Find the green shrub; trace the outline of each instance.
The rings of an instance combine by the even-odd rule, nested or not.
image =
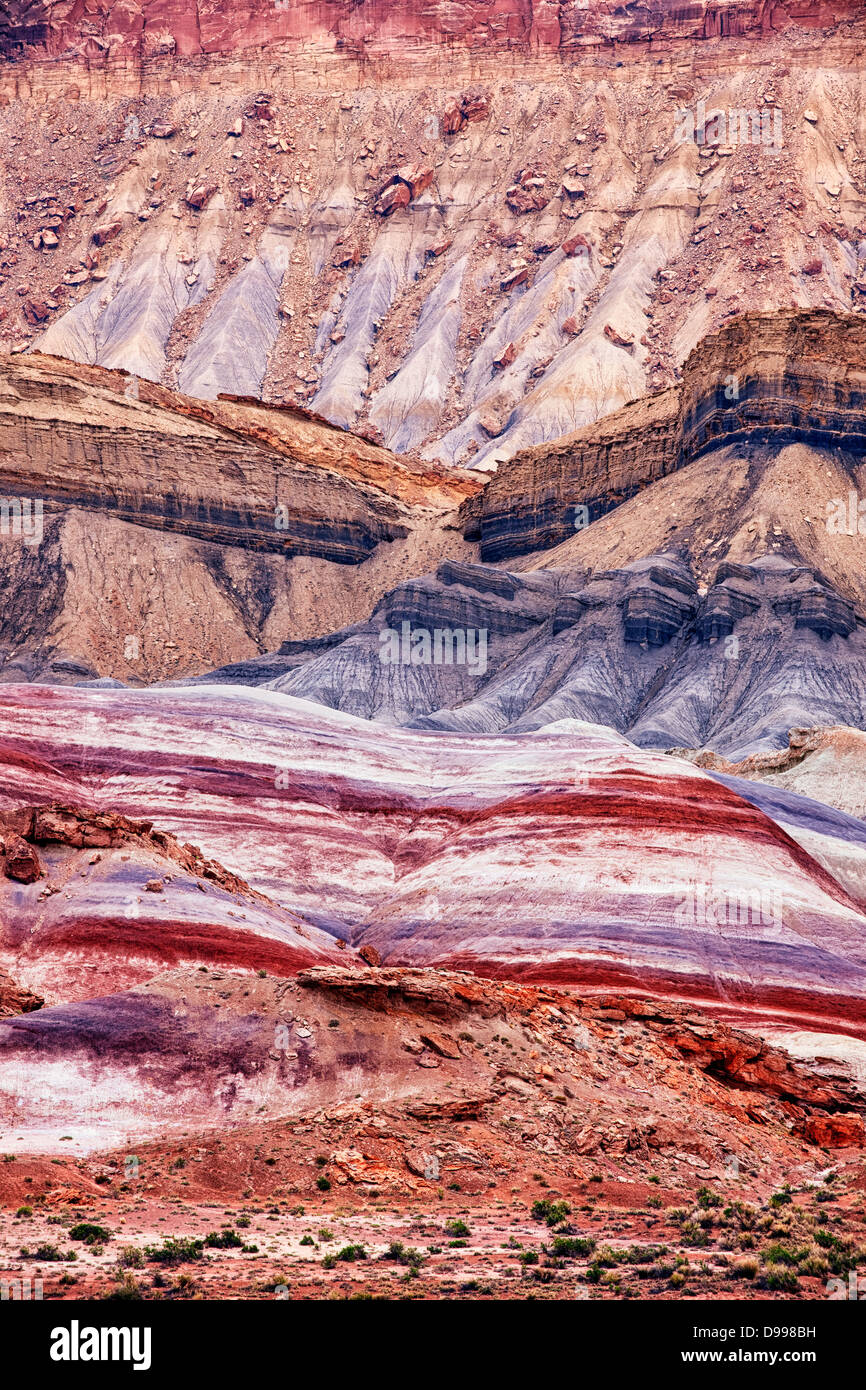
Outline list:
[[[681,1229],[681,1236],[683,1243],[692,1247],[706,1247],[709,1243],[709,1235],[698,1224],[692,1221],[683,1222]]]
[[[201,1240],[190,1237],[167,1238],[162,1247],[147,1246],[145,1250],[146,1257],[149,1261],[171,1266],[202,1258],[203,1244]]]
[[[616,1252],[620,1260],[626,1263],[637,1265],[651,1264],[668,1253],[667,1247],[663,1245],[634,1245],[622,1251]]]
[[[98,1243],[103,1243],[111,1239],[111,1231],[101,1226],[86,1222],[81,1222],[70,1228],[69,1233],[70,1239],[82,1241],[89,1245],[94,1245]]]
[[[126,1268],[143,1268],[145,1261],[142,1252],[136,1246],[128,1245],[121,1248],[118,1257],[118,1262],[121,1267]]]
[[[221,1231],[208,1233],[205,1238],[204,1243],[208,1247],[221,1249],[230,1248],[240,1248],[243,1244],[242,1240],[232,1228],[225,1228]]]
[[[596,1243],[594,1239],[581,1237],[555,1236],[553,1241],[552,1252],[554,1256],[565,1258],[576,1258],[588,1255],[595,1249]]]
[[[537,1221],[544,1221],[547,1225],[552,1227],[561,1224],[571,1212],[571,1206],[563,1200],[558,1201],[550,1198],[544,1198],[534,1202],[531,1212],[532,1218]]]
[[[337,1261],[352,1262],[367,1259],[367,1252],[363,1245],[359,1244],[351,1244],[344,1247],[336,1254],[335,1258]]]
[[[127,1274],[114,1290],[101,1296],[106,1301],[139,1301],[144,1297],[135,1279],[131,1274]]]
[[[406,1248],[400,1241],[395,1241],[390,1244],[387,1252],[383,1255],[382,1259],[391,1259],[417,1270],[424,1264],[424,1256],[415,1248]]]
[[[809,1253],[806,1249],[794,1250],[779,1243],[774,1243],[766,1248],[764,1252],[764,1260],[768,1263],[791,1266],[795,1265]]]

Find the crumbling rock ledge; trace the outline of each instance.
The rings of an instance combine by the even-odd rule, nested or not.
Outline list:
[[[866,1094],[847,1070],[830,1061],[801,1062],[764,1040],[685,1005],[607,994],[585,997],[502,981],[483,980],[467,972],[389,968],[363,972],[349,968],[319,966],[300,971],[297,984],[387,1015],[427,1013],[453,1023],[473,1013],[484,1018],[500,1018],[510,1023],[542,1017],[560,1042],[568,1041],[567,1029],[577,1018],[593,1033],[604,1035],[616,1026],[633,1020],[654,1033],[656,1041],[672,1056],[678,1056],[730,1089],[778,1098],[800,1132],[819,1133],[824,1137],[811,1142],[832,1143],[833,1125],[809,1126],[812,1109],[838,1115],[839,1142],[866,1144],[861,1115],[866,1114]],[[442,1055],[461,1055],[443,1048],[435,1038],[424,1038],[426,1045]]]
[[[41,996],[19,985],[4,971],[0,968],[0,1018],[8,1018],[16,1015],[38,1011],[43,1006],[44,1000]]]
[[[556,5],[547,0],[499,0],[493,7],[470,0],[422,5],[418,0],[396,6],[388,0],[311,0],[282,7],[265,0],[245,0],[237,6],[127,6],[116,0],[80,8],[47,0],[8,0],[0,33],[0,56],[46,63],[62,56],[67,66],[101,69],[128,66],[139,72],[180,59],[179,67],[252,48],[267,49],[278,45],[287,58],[316,55],[320,64],[385,60],[434,63],[436,50],[494,53],[546,54],[576,57],[600,48],[651,44],[665,52],[667,45],[722,39],[759,39],[787,29],[831,29],[859,14],[857,0],[791,0],[784,6],[760,0],[699,0],[687,5],[651,3],[624,6],[609,0],[561,0]]]
[[[34,882],[41,870],[24,879],[17,870],[23,858],[22,844],[38,867],[38,856],[33,846],[59,844],[75,848],[100,848],[113,849],[133,842],[141,848],[154,850],[197,878],[207,880],[231,893],[239,893],[264,903],[272,901],[215,860],[206,858],[196,846],[188,843],[182,844],[169,832],[154,829],[152,821],[133,819],[114,812],[98,811],[77,805],[54,803],[48,805],[24,806],[0,812],[0,845],[5,846],[5,875],[23,882]]]
[[[783,445],[798,442],[820,449],[841,449],[859,458],[866,454],[866,320],[861,316],[814,310],[743,314],[703,340],[685,361],[680,385],[630,403],[606,418],[552,443],[537,445],[518,454],[488,484],[480,497],[468,499],[461,508],[466,539],[481,540],[481,560],[492,563],[554,546],[575,535],[575,507],[585,507],[591,522],[709,450],[736,443]]]

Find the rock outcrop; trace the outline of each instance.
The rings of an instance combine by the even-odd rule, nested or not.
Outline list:
[[[130,396],[127,375],[40,357],[10,358],[0,363],[0,488],[4,495],[0,544],[0,679],[79,680],[107,676],[137,684],[256,655],[288,638],[307,638],[362,616],[407,565],[467,549],[453,525],[453,511],[479,484],[471,478],[402,459],[294,408],[266,408],[254,401],[222,399],[207,405],[143,381]]]
[[[153,826],[153,822],[70,802],[6,805],[0,812],[0,836],[7,846],[5,876],[17,885],[1,883],[0,959],[52,1002],[85,999],[96,989],[125,988],[147,979],[168,965],[201,963],[280,970],[285,973],[320,959],[336,959],[336,944],[329,938],[191,844]],[[22,861],[35,866],[35,873],[9,872]],[[10,845],[16,846],[17,859],[10,864]]]
[[[866,224],[863,0],[494,0],[200,0],[0,0],[0,1151],[2,1298],[23,1296],[26,1271],[76,1257],[55,1241],[87,1243],[50,1298],[664,1298],[853,1296],[866,1259],[863,1154],[866,1149]],[[145,1272],[159,1261],[191,1266],[177,1279]]]
[[[480,539],[482,560],[495,563],[554,547],[666,476],[717,450],[713,463],[739,449],[759,463],[762,445],[775,460],[787,446],[804,445],[813,453],[839,451],[853,469],[861,468],[866,446],[866,320],[861,316],[793,310],[739,317],[700,343],[685,362],[679,387],[639,401],[551,445],[540,445],[519,455],[465,507],[467,536]],[[825,488],[815,497],[816,524],[825,528],[833,493]],[[693,512],[691,525],[709,522]]]
[[[0,1018],[7,1018],[20,1014],[32,1012],[41,1008],[44,1002],[42,997],[20,986],[4,971],[0,969]]]
[[[551,1101],[560,1107],[557,1130],[566,1152],[621,1162],[625,1155],[651,1155],[655,1166],[681,1161],[682,1150],[699,1153],[701,1166],[735,1148],[748,1171],[747,1154],[796,1144],[862,1148],[866,1094],[845,1063],[798,1062],[760,1038],[689,1008],[616,995],[580,1000],[565,992],[479,978],[469,973],[388,968],[377,975],[325,966],[303,971],[293,980],[231,975],[217,969],[167,972],[136,989],[6,1020],[0,1028],[0,1124],[20,1155],[33,1148],[60,1152],[60,1132],[84,1154],[124,1140],[175,1137],[192,1126],[229,1136],[265,1114],[270,1123],[334,1116],[344,1124],[342,1141],[325,1166],[340,1185],[404,1190],[419,1199],[451,1166],[446,1126],[468,1119],[489,1127],[491,1140],[502,1119],[526,1103],[539,1116]],[[414,1121],[430,1126],[425,1150],[421,1135],[396,1168],[348,1140],[354,1120],[382,1108],[391,1133]],[[42,1073],[50,1061],[52,1078],[71,1067],[87,1081],[87,1092],[74,1098]],[[20,1088],[37,1079],[26,1118],[19,1111]]]
[[[626,12],[609,0],[595,0],[590,7],[571,0],[554,6],[541,0],[527,6],[511,0],[483,10],[466,0],[454,5],[409,3],[395,13],[386,0],[337,0],[299,4],[289,11],[260,0],[247,0],[231,13],[219,4],[188,11],[166,11],[152,5],[134,11],[113,0],[88,22],[56,0],[7,0],[0,41],[4,55],[36,60],[62,55],[72,73],[77,63],[101,68],[132,58],[137,68],[150,59],[187,59],[279,45],[291,56],[310,48],[323,58],[330,51],[348,59],[417,58],[435,67],[435,47],[447,45],[494,55],[498,52],[589,54],[597,47],[652,44],[681,46],[725,36],[759,39],[790,28],[829,29],[859,13],[854,0],[795,0],[784,7],[755,0],[701,0],[685,9],[662,1]]]
[[[326,642],[295,643],[257,662],[221,668],[193,684],[255,683],[384,723],[479,734],[534,731],[568,717],[608,725],[644,747],[707,747],[739,758],[758,748],[783,747],[794,724],[866,725],[866,623],[852,604],[808,568],[769,554],[750,564],[720,564],[708,588],[675,553],[651,556],[620,568],[596,571],[546,568],[520,572],[444,561],[433,576],[411,581],[386,595],[368,620],[336,633]]]
[[[555,440],[648,393],[672,386],[692,348],[738,313],[787,305],[859,313],[866,293],[859,74],[864,25],[857,4],[659,6],[549,5],[391,7],[381,34],[382,4],[279,7],[262,0],[245,18],[216,3],[183,19],[108,4],[80,23],[58,5],[0,68],[0,134],[8,170],[0,288],[0,351],[42,351],[117,368],[209,400],[224,392],[308,404],[340,426],[366,431],[392,448],[490,472],[530,446]]]

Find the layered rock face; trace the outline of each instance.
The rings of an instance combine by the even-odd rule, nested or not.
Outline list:
[[[40,996],[20,993],[20,1010],[38,1008],[41,1003],[85,999],[102,990],[130,988],[170,965],[218,962],[238,969],[254,964],[286,974],[308,964],[337,957],[333,940],[285,910],[192,845],[154,828],[151,822],[99,810],[81,803],[57,802],[41,805],[11,805],[0,811],[0,829],[6,848],[4,875],[0,880],[3,914],[0,961],[22,971],[31,985],[39,985]],[[31,871],[24,875],[17,871],[21,856],[11,856],[9,846],[24,847]]]
[[[4,494],[0,546],[0,680],[40,677],[61,681],[110,676],[138,683],[259,653],[289,637],[309,637],[361,616],[407,565],[426,568],[432,558],[466,548],[448,519],[478,483],[430,465],[411,464],[294,409],[268,409],[253,401],[223,400],[207,405],[117,373],[38,357],[6,359],[0,367],[0,489]]]
[[[205,404],[122,374],[40,358],[7,360],[0,414],[4,499],[1,584],[6,595],[1,676],[71,681],[108,676],[130,683],[187,676],[232,663],[224,678],[255,683],[287,677],[287,689],[363,715],[405,722],[466,704],[529,656],[538,674],[504,686],[504,713],[484,714],[471,728],[510,727],[534,710],[548,673],[540,654],[567,629],[549,678],[557,687],[566,676],[561,653],[573,646],[579,662],[594,621],[577,621],[599,603],[574,598],[590,576],[625,571],[642,555],[651,608],[615,592],[626,608],[611,673],[638,659],[644,678],[681,660],[684,642],[701,648],[688,659],[702,669],[723,638],[755,634],[748,651],[765,663],[760,687],[795,661],[779,640],[792,627],[793,652],[816,647],[789,696],[773,696],[752,742],[783,740],[793,723],[861,723],[858,635],[866,598],[858,500],[863,485],[863,322],[852,316],[786,313],[737,319],[692,354],[680,389],[645,399],[550,449],[532,450],[482,487],[477,476],[405,460],[291,407],[275,409],[235,397]],[[654,741],[748,753],[748,715],[729,728],[746,686],[725,680],[701,711],[667,712]],[[484,632],[485,652],[451,661],[382,660],[381,633],[408,624],[430,631]],[[645,741],[637,714],[640,681],[610,709],[580,702],[565,712],[607,721]],[[686,578],[653,587],[653,554],[688,560]],[[489,561],[520,560],[520,577],[465,566],[478,549]],[[854,678],[834,697],[830,668],[837,656]],[[446,555],[437,577],[393,587],[394,581],[432,569]],[[766,564],[787,560],[792,588]],[[754,580],[767,603],[744,595]]]
[[[746,1172],[757,1162],[756,1127],[763,1161],[805,1141],[843,1147],[862,1145],[866,1094],[844,1063],[799,1063],[761,1039],[680,1006],[615,995],[580,1001],[572,995],[444,971],[384,969],[376,972],[317,966],[300,972],[295,980],[244,979],[216,970],[167,972],[134,989],[0,1023],[0,1126],[17,1153],[62,1151],[61,1136],[80,1154],[139,1140],[174,1138],[184,1130],[220,1128],[309,1118],[339,1123],[339,1138],[329,1169],[342,1185],[364,1184],[422,1199],[436,1183],[460,1177],[463,1195],[483,1190],[488,1181],[472,1149],[456,1152],[447,1127],[468,1120],[486,1129],[501,1162],[504,1136],[493,1135],[521,1102],[531,1102],[534,1114],[558,1096],[560,1145],[568,1152],[613,1159],[642,1151],[663,1167],[686,1147],[702,1167],[735,1149]],[[389,1134],[416,1134],[395,1161],[370,1153],[370,1112],[374,1108],[388,1116]],[[525,1058],[526,1043],[544,1041],[544,1064]],[[648,1085],[655,1099],[652,1116],[644,1108]],[[69,1086],[73,1076],[86,1082],[82,1095]],[[367,1136],[351,1142],[366,1118]]]
[[[735,764],[708,752],[689,754],[687,750],[676,750],[682,755],[693,756],[699,765],[714,771],[749,779],[753,778],[765,783],[812,798],[815,802],[829,805],[860,819],[866,818],[866,734],[857,729],[844,727],[791,729],[788,747],[778,752],[756,754]]]
[[[607,725],[645,747],[707,747],[741,757],[756,748],[786,745],[791,725],[813,723],[861,726],[866,720],[866,636],[864,622],[851,603],[811,570],[770,554],[749,565],[724,563],[706,590],[676,554],[662,554],[610,571],[539,569],[524,573],[445,561],[435,575],[403,585],[382,599],[368,621],[332,635],[328,642],[296,643],[260,661],[225,667],[197,680],[195,684],[258,684],[384,723],[479,734],[534,731],[567,717]]]
[[[785,448],[797,444],[808,447],[820,468],[820,454],[840,450],[851,470],[848,482],[856,491],[866,445],[866,320],[859,316],[785,311],[762,315],[744,315],[702,341],[684,364],[680,388],[641,400],[572,436],[521,453],[465,509],[468,535],[481,538],[481,559],[495,563],[556,545],[654,483],[708,453],[725,449],[750,450],[750,460],[761,446],[773,451],[764,459],[774,460]],[[827,505],[817,506],[820,522],[828,519]],[[838,470],[839,454],[829,462]],[[689,521],[698,521],[693,507]]]
[[[64,1258],[53,1242],[85,1214],[109,1227],[50,1296],[267,1297],[339,1297],[352,1292],[345,1266],[368,1295],[717,1296],[741,1287],[824,1298],[826,1275],[864,1265],[863,1150],[866,1145],[866,500],[866,16],[859,0],[556,0],[199,0],[0,0],[0,1150],[0,1202],[18,1215],[0,1228],[0,1267]],[[149,1263],[190,1253],[191,1277],[145,1280]],[[247,1234],[211,1231],[218,1202]],[[148,1247],[186,1229],[185,1249]]]
[[[544,732],[470,740],[461,735],[392,730],[386,742],[376,726],[267,691],[73,691],[7,687],[4,696],[4,787],[15,806],[72,800],[151,822],[220,863],[273,901],[198,889],[172,860],[172,931],[151,921],[162,896],[145,889],[156,870],[143,852],[113,852],[74,885],[85,851],[65,870],[67,850],[40,881],[6,887],[3,967],[53,999],[92,993],[71,973],[83,947],[92,963],[119,946],[118,980],[129,980],[140,949],[151,975],[155,954],[190,950],[175,923],[190,921],[189,898],[195,900],[203,957],[226,915],[240,934],[243,961],[273,960],[274,938],[297,952],[321,950],[318,928],[377,952],[383,963],[468,968],[493,976],[643,991],[703,1001],[731,1018],[860,1035],[866,1025],[866,960],[862,909],[841,882],[862,866],[866,830],[827,808],[817,830],[832,844],[838,870],[824,868],[795,839],[804,798],[786,810],[786,824],[704,771],[660,754],[642,752],[610,731],[565,720]],[[140,918],[120,918],[124,894],[142,898]],[[62,882],[71,896],[38,897]]]
[[[390,7],[383,29],[381,6],[330,7],[318,20],[299,6],[226,19],[223,5],[181,17],[113,6],[82,21],[54,6],[38,39],[0,67],[0,136],[8,153],[0,267],[0,345],[119,367],[208,400],[223,391],[309,404],[337,425],[368,430],[394,450],[491,471],[527,447],[558,438],[653,390],[671,386],[695,344],[738,312],[791,305],[859,312],[864,295],[864,136],[859,116],[862,15],[842,3],[823,6],[551,7]]]
[[[701,0],[687,7],[661,0],[625,12],[609,0],[596,0],[590,8],[573,0],[554,4],[547,0],[499,0],[493,8],[468,0],[452,5],[393,4],[390,0],[312,0],[280,8],[260,0],[246,0],[229,17],[221,4],[200,4],[187,14],[157,0],[135,7],[110,2],[85,20],[74,7],[51,0],[7,0],[3,8],[2,49],[8,56],[63,57],[74,71],[75,60],[107,65],[118,61],[233,53],[248,47],[281,44],[290,52],[309,43],[321,52],[364,58],[409,56],[417,46],[465,45],[468,49],[581,52],[615,41],[622,44],[707,39],[722,35],[756,38],[795,26],[814,29],[832,26],[858,13],[853,0],[796,0],[784,6],[757,0]]]

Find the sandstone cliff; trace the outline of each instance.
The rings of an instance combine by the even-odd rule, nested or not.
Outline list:
[[[635,402],[594,425],[521,454],[487,484],[482,495],[464,505],[467,535],[481,540],[481,559],[493,562],[558,545],[645,488],[713,450],[730,450],[712,461],[715,470],[738,457],[749,462],[750,484],[744,503],[756,524],[754,542],[761,545],[778,521],[757,527],[756,472],[765,473],[787,446],[803,445],[813,452],[812,497],[793,496],[792,515],[785,517],[785,544],[808,537],[807,518],[816,528],[811,544],[819,548],[827,537],[828,501],[859,488],[866,437],[863,404],[866,387],[866,319],[856,315],[784,310],[740,316],[698,344],[685,363],[680,387]],[[742,489],[731,485],[707,497],[703,516],[699,497],[682,509],[671,500],[670,513],[683,516],[698,541],[710,526],[725,530],[722,512]],[[582,555],[578,546],[557,552],[556,563]],[[835,451],[824,466],[814,451]],[[849,578],[862,599],[864,592],[853,572]],[[629,514],[625,509],[616,517],[620,527]],[[646,518],[647,505],[631,509]],[[707,468],[692,470],[707,478]]]
[[[263,408],[259,403],[227,398],[206,405],[147,382],[132,382],[123,374],[36,357],[0,363],[0,492],[6,496],[0,551],[0,678],[82,679],[108,675],[138,684],[256,655],[288,638],[313,636],[363,616],[395,579],[467,548],[453,524],[454,509],[479,483],[436,467],[408,462],[293,408]],[[14,498],[29,506],[29,528],[16,518]]]

